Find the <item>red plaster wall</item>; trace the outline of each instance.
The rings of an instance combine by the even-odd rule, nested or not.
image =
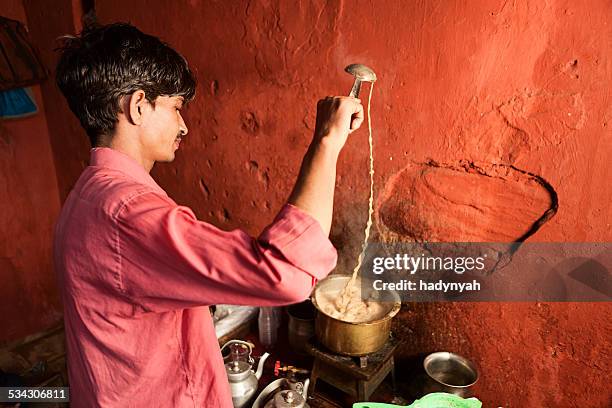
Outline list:
[[[53,225],[59,211],[60,204],[44,106],[39,85],[32,88],[40,112],[26,119],[0,120],[0,280],[0,344],[43,330],[57,323],[62,315],[61,306],[53,272],[51,247]],[[25,12],[21,0],[3,0],[0,15],[26,23]]]
[[[566,0],[508,2],[503,0],[456,1],[251,1],[247,2],[191,1],[97,0],[96,9],[101,22],[129,21],[171,43],[187,57],[199,76],[198,95],[185,114],[190,131],[173,164],[155,166],[154,175],[177,201],[191,206],[201,218],[224,228],[242,227],[254,234],[270,221],[288,195],[313,129],[316,99],[327,94],[347,94],[352,82],[343,69],[348,63],[361,62],[373,67],[380,78],[374,89],[372,109],[376,163],[376,230],[378,238],[459,239],[515,239],[558,201],[558,210],[530,239],[541,241],[610,241],[610,222],[612,137],[610,133],[612,56],[612,3],[605,0],[582,2]],[[482,371],[477,393],[486,406],[537,407],[608,406],[611,397],[608,376],[611,325],[609,304],[538,304],[431,304],[407,305],[396,320],[395,332],[408,341],[400,354],[406,356],[443,349],[473,357]],[[332,235],[341,252],[340,270],[352,268],[362,236],[367,212],[367,134],[364,129],[352,136],[342,155],[338,173],[336,211]],[[84,133],[66,126],[70,119],[57,94],[46,93],[57,111],[49,121],[62,195],[78,175],[79,163],[86,145]],[[69,30],[74,17],[57,14],[49,31],[40,27],[40,41],[62,29]],[[421,218],[400,205],[413,199],[418,191]],[[470,204],[484,210],[477,223],[468,225]],[[26,0],[35,16],[44,1]],[[543,190],[533,177],[546,181],[553,191]],[[435,220],[438,215],[445,221],[440,225],[416,222]]]
[[[63,202],[83,169],[87,166],[88,162],[90,145],[76,118],[70,111],[54,81],[55,69],[58,55],[54,50],[58,45],[57,38],[67,34],[73,35],[81,30],[81,17],[82,13],[81,0],[55,0],[51,2],[47,0],[23,0],[24,6],[29,24],[30,37],[40,52],[40,57],[49,71],[49,80],[41,85],[42,94],[44,99],[49,127],[49,137],[56,169],[56,177],[61,201]]]

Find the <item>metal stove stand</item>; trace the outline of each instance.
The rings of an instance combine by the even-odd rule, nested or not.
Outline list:
[[[313,338],[308,341],[305,348],[308,353],[314,357],[314,362],[310,380],[309,392],[312,396],[315,391],[316,381],[321,380],[350,395],[355,397],[360,401],[368,401],[371,395],[387,376],[391,373],[392,387],[395,392],[394,351],[400,343],[397,339],[391,337],[379,351],[360,357],[353,357],[340,355],[328,350]]]

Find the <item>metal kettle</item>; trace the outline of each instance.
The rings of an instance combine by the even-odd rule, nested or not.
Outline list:
[[[307,392],[309,384],[309,378],[302,382],[289,381],[285,377],[274,381],[264,388],[253,404],[252,408],[309,408],[307,401]]]
[[[256,371],[252,371],[252,365],[253,359],[251,358],[252,348],[251,344],[238,340],[231,340],[221,347],[221,351],[227,346],[234,344],[238,344],[249,347],[247,362],[241,359],[232,359],[225,364],[226,372],[229,382],[231,391],[233,406],[237,408],[245,407],[258,388],[258,381],[261,377],[264,364],[269,355],[267,352],[262,355],[259,360]]]
[[[265,405],[264,408],[304,408],[307,406],[305,398],[298,392],[294,390],[284,390],[277,392],[274,396],[274,398]]]

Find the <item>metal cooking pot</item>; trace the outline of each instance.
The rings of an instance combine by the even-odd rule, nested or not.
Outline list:
[[[335,274],[330,276],[318,283],[313,292],[312,301],[318,312],[315,321],[315,333],[318,340],[329,349],[339,354],[353,356],[362,356],[379,350],[388,340],[391,328],[391,319],[400,311],[401,303],[399,295],[393,291],[392,296],[394,301],[389,303],[389,310],[385,316],[373,321],[361,323],[352,323],[339,320],[325,314],[317,304],[317,294],[329,291],[341,291],[346,285],[352,276]]]
[[[473,386],[477,382],[479,377],[476,367],[471,361],[466,358],[456,354],[448,352],[435,352],[428,355],[424,360],[423,365],[428,378],[427,392],[444,392],[465,397],[471,396]]]
[[[289,317],[288,326],[288,336],[289,344],[294,351],[300,354],[307,355],[305,346],[309,339],[314,336],[315,332],[314,323],[316,312],[316,310],[309,299],[307,301],[292,305],[287,308],[287,312]]]

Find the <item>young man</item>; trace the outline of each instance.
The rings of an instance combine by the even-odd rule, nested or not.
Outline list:
[[[125,23],[87,29],[78,37],[67,38],[57,69],[57,83],[90,138],[92,146],[90,163],[67,198],[55,229],[55,261],[63,297],[72,407],[232,407],[230,391],[208,307],[213,304],[284,305],[307,299],[316,280],[324,278],[336,264],[336,253],[328,238],[331,222],[337,158],[350,133],[361,126],[364,110],[358,98],[328,97],[318,102],[315,134],[288,202],[257,240],[240,231],[225,232],[197,219],[189,208],[176,204],[148,174],[155,162],[171,162],[188,130],[180,112],[183,105],[194,97],[195,81],[184,58],[167,45]]]

